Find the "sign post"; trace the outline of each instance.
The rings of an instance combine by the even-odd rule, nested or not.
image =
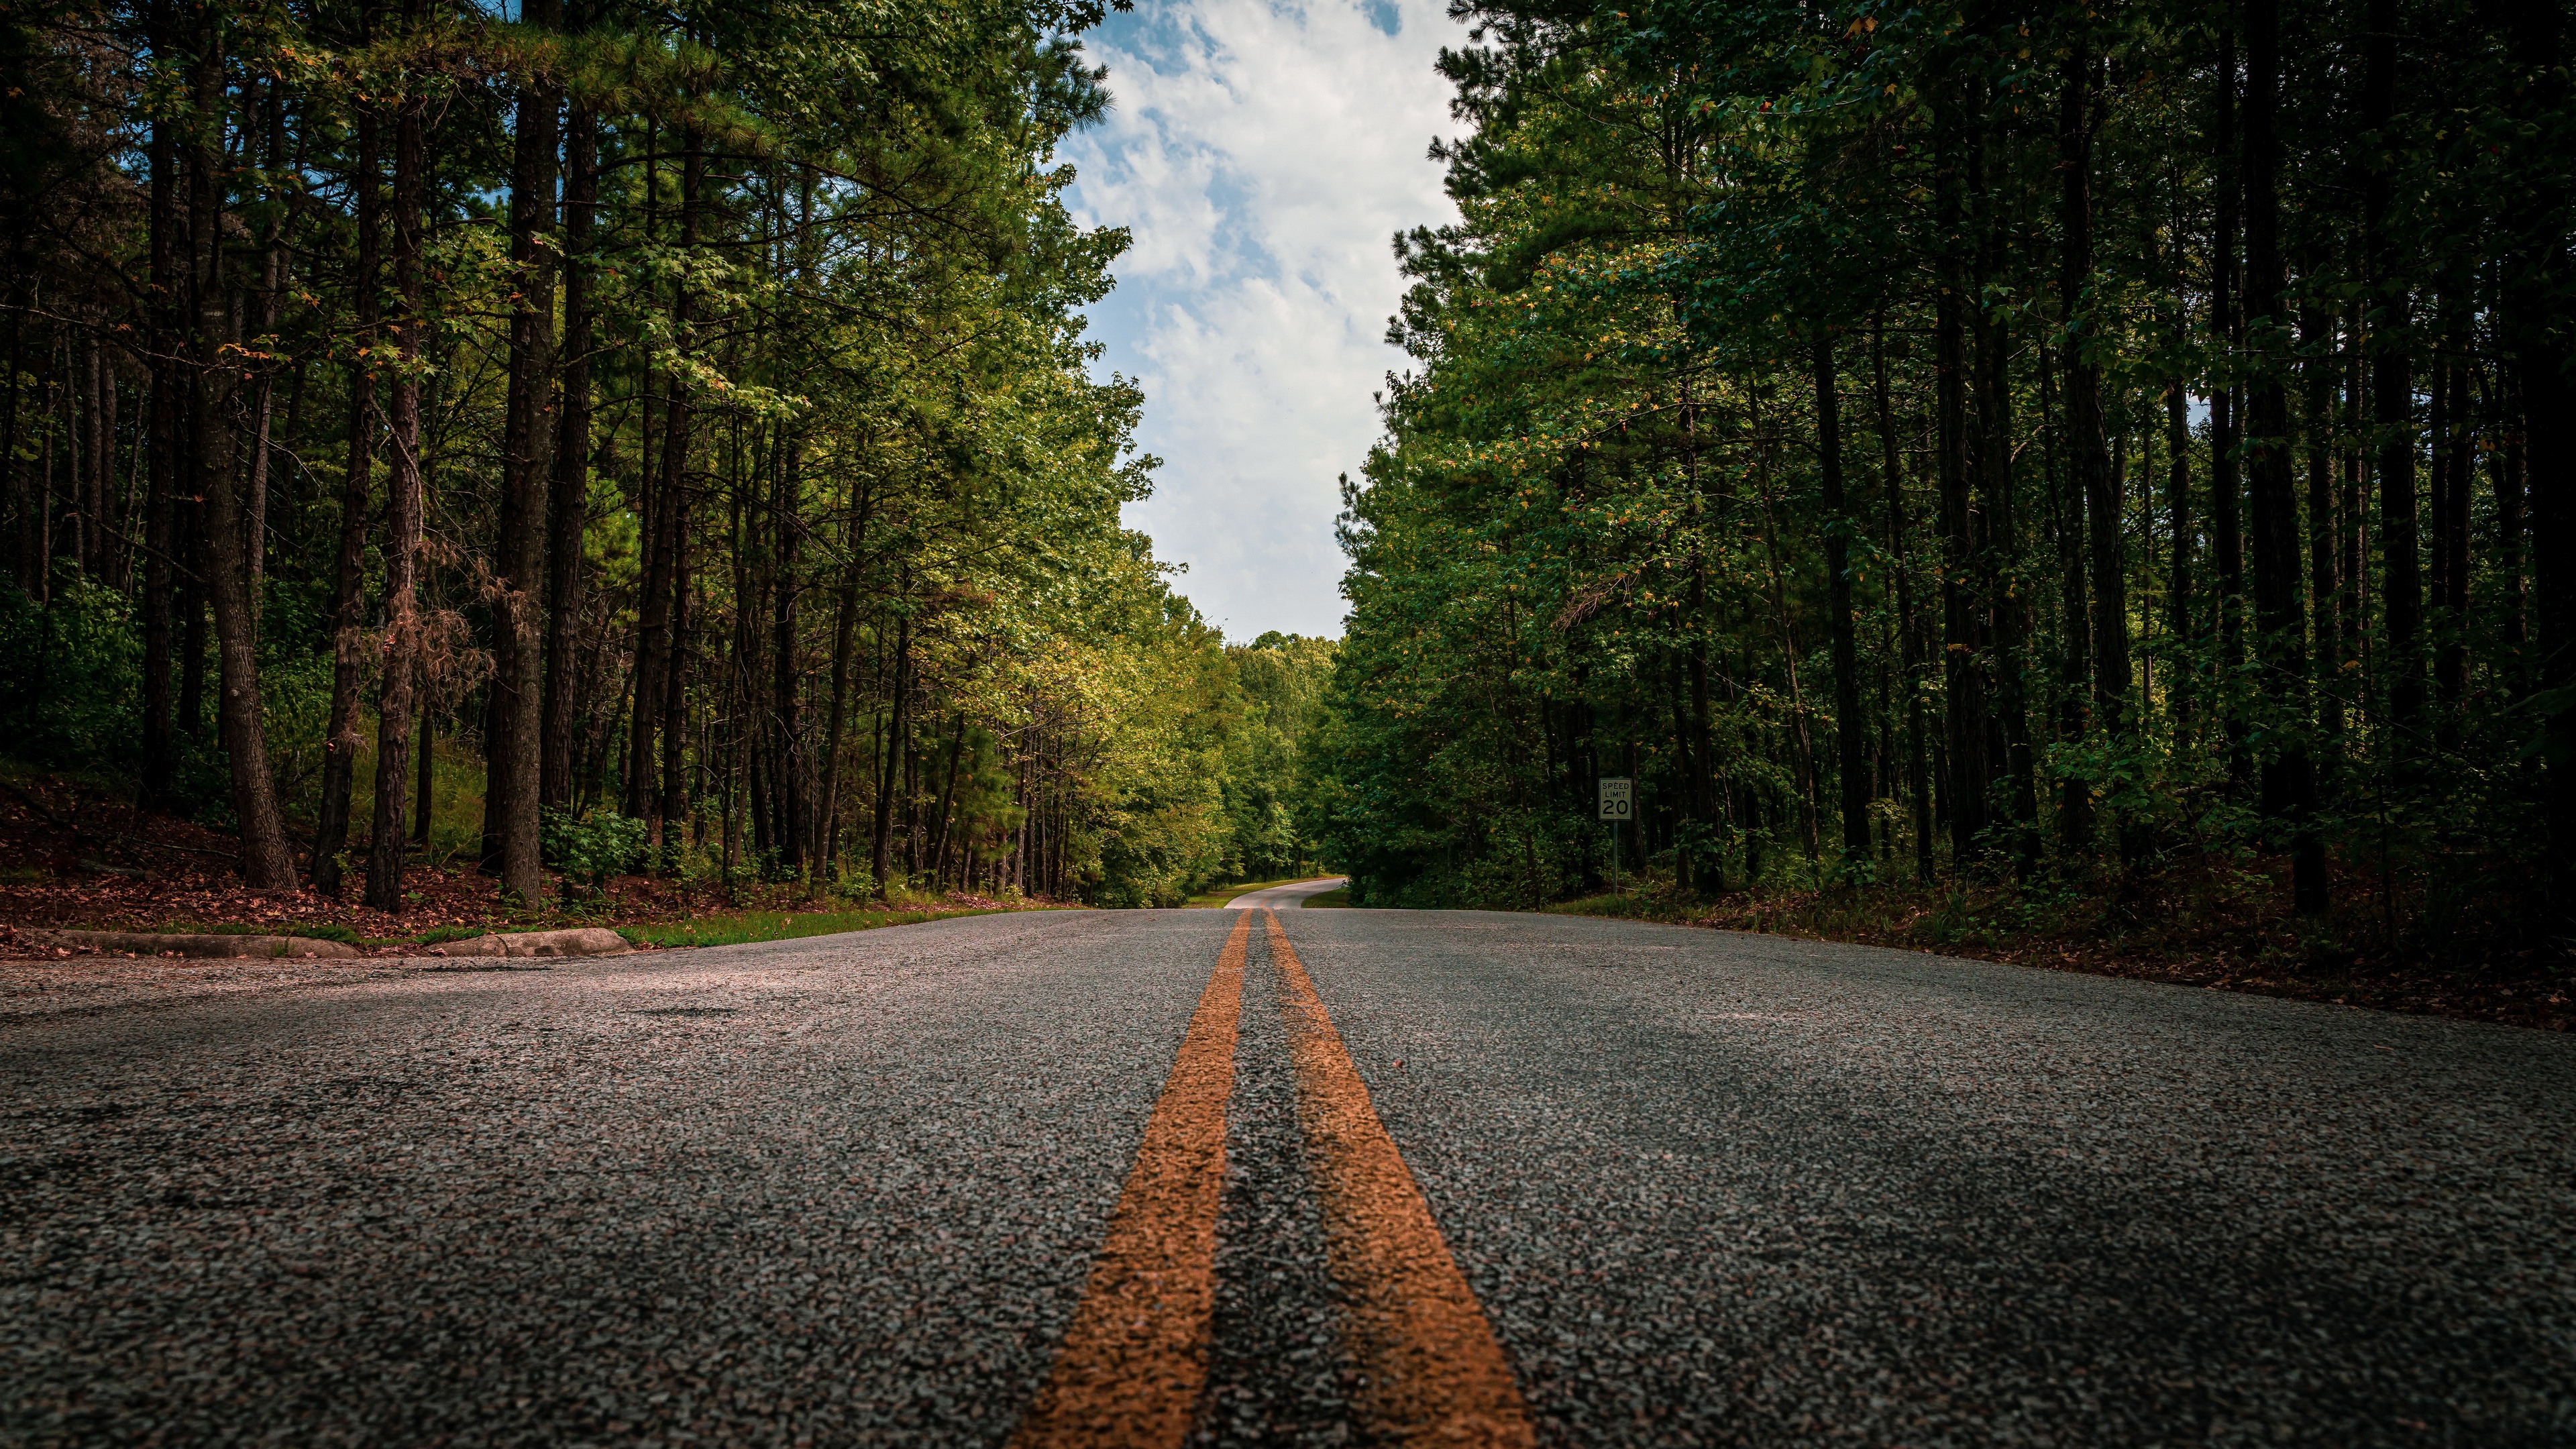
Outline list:
[[[1633,818],[1633,780],[1625,777],[1601,777],[1599,781],[1599,817],[1611,825],[1614,880],[1614,894],[1622,894],[1619,825]]]

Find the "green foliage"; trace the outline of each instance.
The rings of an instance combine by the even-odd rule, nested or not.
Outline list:
[[[139,758],[141,638],[128,598],[86,581],[75,581],[44,608],[14,589],[0,588],[0,680],[10,681],[9,700],[0,703],[9,723],[8,755],[30,763],[61,767],[132,768]]]
[[[1970,912],[1964,885],[1925,929],[1954,942],[2041,928],[2091,899],[2112,930],[2146,878],[2299,854],[2311,883],[2377,895],[2392,949],[2529,931],[2535,883],[2576,879],[2576,794],[2548,784],[2576,739],[2575,650],[2533,592],[2569,544],[2533,521],[2540,456],[2565,445],[2565,385],[2571,102],[2560,23],[2406,3],[2396,32],[2319,2],[2278,6],[2279,88],[2258,110],[2242,14],[2185,2],[2025,15],[1697,0],[1575,7],[1481,0],[1459,7],[1472,39],[1441,58],[1468,134],[1440,146],[1460,220],[1398,241],[1409,289],[1389,335],[1414,363],[1381,397],[1386,434],[1343,494],[1351,619],[1323,717],[1308,736],[1312,827],[1370,905],[1518,905],[1599,899],[1613,872],[1593,782],[1632,776],[1642,798],[1621,862],[1688,895],[1892,886],[1921,874],[2011,890]],[[2401,518],[2381,488],[2402,459],[2424,496]],[[2297,803],[2298,764],[2317,768],[2316,804]]]
[[[593,894],[603,890],[609,877],[633,869],[643,857],[649,838],[648,823],[601,808],[580,815],[549,809],[541,813],[540,838],[545,861],[565,874],[567,893],[575,881],[585,884]]]

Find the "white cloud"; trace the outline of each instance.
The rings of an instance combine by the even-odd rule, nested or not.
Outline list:
[[[1396,230],[1454,218],[1426,145],[1450,129],[1447,88],[1430,67],[1440,47],[1460,37],[1441,0],[1149,0],[1087,39],[1087,51],[1110,69],[1111,117],[1066,147],[1079,175],[1073,205],[1086,223],[1131,227],[1136,244],[1119,265],[1120,289],[1092,312],[1111,366],[1139,379],[1148,395],[1142,444],[1165,459],[1154,498],[1129,510],[1128,523],[1152,533],[1160,556],[1190,564],[1180,588],[1235,640],[1268,630],[1339,634],[1341,557],[1332,540],[1337,474],[1356,471],[1379,427],[1371,395],[1404,358],[1381,339],[1403,289],[1388,244]]]

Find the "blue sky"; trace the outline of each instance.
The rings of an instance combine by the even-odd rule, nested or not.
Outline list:
[[[1426,149],[1433,136],[1452,132],[1447,89],[1430,67],[1440,47],[1463,38],[1440,0],[1145,0],[1084,39],[1093,62],[1108,66],[1112,113],[1063,149],[1079,176],[1071,201],[1085,223],[1130,227],[1135,242],[1118,266],[1119,288],[1092,311],[1094,335],[1108,346],[1101,367],[1139,379],[1147,398],[1140,444],[1165,460],[1152,498],[1129,508],[1126,521],[1153,536],[1159,556],[1189,565],[1177,586],[1238,642],[1268,631],[1339,635],[1342,558],[1333,540],[1338,473],[1356,472],[1379,428],[1371,395],[1405,359],[1382,339],[1402,289],[1389,244],[1396,230],[1455,218]]]

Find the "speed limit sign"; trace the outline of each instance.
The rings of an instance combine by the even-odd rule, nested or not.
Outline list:
[[[1633,819],[1633,779],[1623,777],[1615,778],[1605,777],[1599,779],[1599,815],[1602,820],[1618,823]]]

